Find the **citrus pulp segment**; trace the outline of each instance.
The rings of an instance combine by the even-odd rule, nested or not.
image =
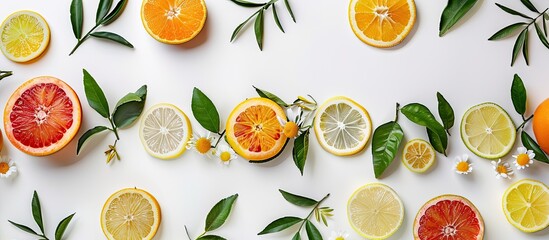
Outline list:
[[[205,0],[144,0],[141,9],[141,16],[142,22],[147,32],[155,39],[161,42],[169,44],[180,44],[189,41],[195,37],[202,29],[206,20],[207,12]]]
[[[347,205],[347,212],[350,224],[357,233],[366,238],[371,239],[386,239],[396,232],[401,226],[404,216],[404,208],[402,202],[396,192],[386,185],[379,183],[371,183],[365,185],[354,192],[350,198]]]
[[[406,144],[404,148],[402,160],[403,164],[410,170],[414,172],[422,173],[426,171],[432,166],[435,161],[436,154],[434,148],[427,142],[421,139],[413,139]]]
[[[478,156],[487,159],[497,159],[502,157],[509,153],[514,146],[516,135],[515,127],[514,123],[506,111],[496,104],[492,103],[483,103],[470,108],[464,115],[461,122],[461,138],[468,149]]]
[[[543,183],[535,180],[527,179],[523,179],[510,186],[503,195],[502,203],[504,213],[508,221],[515,227],[524,232],[535,232],[543,230],[549,226],[549,188]]]
[[[431,240],[435,239],[456,240],[466,239],[469,240],[482,240],[484,235],[484,223],[482,217],[475,206],[467,199],[463,197],[455,195],[441,195],[425,203],[416,216],[413,227],[414,239],[419,240]]]
[[[50,30],[48,25],[44,18],[39,14],[33,11],[23,10],[11,14],[5,19],[0,27],[0,49],[7,58],[15,62],[28,62],[40,56],[45,50],[49,44],[50,38]]]
[[[349,21],[352,29],[356,36],[365,43],[375,47],[385,48],[392,47],[402,42],[414,26],[416,15],[415,0],[351,0],[349,6]]]
[[[177,107],[171,104],[161,103],[152,107],[146,112],[140,125],[140,139],[146,151],[151,155],[160,159],[171,159],[180,156],[186,149],[187,142],[188,142],[192,135],[192,131],[190,122],[187,116]]]
[[[335,155],[342,156],[346,156],[355,154],[361,151],[366,145],[370,137],[372,130],[372,126],[370,117],[366,109],[351,99],[343,96],[337,96],[329,99],[321,105],[316,114],[314,121],[314,128],[317,139],[322,147],[327,151]]]
[[[82,116],[81,105],[78,97],[71,87],[64,82],[54,77],[42,76],[30,80],[24,83],[12,94],[7,103],[4,112],[4,127],[6,136],[16,148],[28,154],[36,156],[44,156],[57,152],[69,143],[77,133],[80,127]]]
[[[535,135],[537,141],[540,147],[544,152],[549,154],[549,99],[544,100],[536,109],[534,113],[534,116],[532,120],[532,128]]]
[[[143,190],[134,188],[129,188],[118,191],[110,196],[104,205],[101,214],[101,227],[107,239],[112,240],[149,240],[154,237],[159,227],[161,220],[161,209],[156,199],[149,193]]]

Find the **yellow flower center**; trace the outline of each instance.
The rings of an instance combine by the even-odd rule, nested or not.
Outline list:
[[[345,240],[345,238],[341,236],[339,236],[334,239],[336,240]]]
[[[496,169],[497,172],[501,174],[507,174],[508,172],[507,168],[506,167],[502,165],[498,165]]]
[[[0,162],[0,173],[2,174],[6,174],[10,168],[8,164],[9,163],[4,162]]]
[[[195,147],[198,152],[202,154],[204,154],[208,152],[211,148],[211,142],[208,138],[202,137],[196,141]]]
[[[521,166],[524,166],[528,164],[530,160],[530,159],[527,154],[519,154],[517,157],[517,164]]]
[[[287,122],[284,127],[283,132],[286,137],[290,138],[294,138],[297,136],[299,128],[298,125],[294,122]]]
[[[469,168],[469,163],[464,161],[460,162],[459,162],[456,167],[457,171],[463,172],[467,172]]]
[[[221,161],[226,162],[230,160],[231,158],[231,154],[227,151],[225,151],[221,153],[220,156]]]

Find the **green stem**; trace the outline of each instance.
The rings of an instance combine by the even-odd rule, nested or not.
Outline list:
[[[0,80],[2,80],[2,79],[10,76],[14,74],[13,73],[12,71],[0,71]]]
[[[400,109],[399,108],[400,105],[397,101],[396,106],[395,118],[394,122],[397,122],[398,120],[398,113]]]
[[[216,142],[214,146],[212,147],[215,148],[216,148],[220,141],[223,137],[226,131],[227,130],[224,130],[220,133],[218,133],[219,137]]]
[[[206,231],[204,232],[197,237],[197,239],[205,235],[207,232]]]
[[[69,54],[70,57],[82,43],[89,38],[91,33],[97,28],[101,25],[99,24],[97,25],[96,25],[87,33],[82,38],[78,40],[77,44],[75,46]]]
[[[187,236],[189,240],[192,240],[190,236],[187,228],[185,224],[184,226],[185,230]]]
[[[533,21],[529,23],[526,28],[527,28],[531,25],[536,22],[539,17],[544,15],[549,9],[549,8],[547,8],[542,12],[541,12],[537,17],[532,20]]]
[[[117,129],[114,124],[111,118],[108,118],[109,121],[112,127],[111,131],[114,132],[117,139],[118,140],[120,140],[117,130]]]
[[[317,203],[312,210],[308,215],[307,217],[303,219],[303,221],[298,229],[298,233],[299,232],[303,229],[302,228],[306,222],[312,215],[316,209],[320,206],[320,204],[330,196],[329,192],[328,194]]]
[[[529,122],[534,116],[535,115],[531,115],[529,118],[525,119],[524,116],[522,116],[523,122],[520,126],[519,124],[519,127],[516,128],[517,133],[520,129],[524,128],[525,124]]]

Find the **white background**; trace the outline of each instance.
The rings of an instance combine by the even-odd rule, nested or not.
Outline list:
[[[232,30],[255,10],[240,7],[227,0],[207,0],[208,18],[203,31],[191,42],[178,46],[165,45],[156,41],[145,32],[140,19],[141,1],[130,1],[119,20],[102,29],[119,33],[136,46],[134,50],[106,41],[89,39],[71,57],[67,56],[75,43],[69,19],[69,1],[15,1],[1,0],[0,19],[20,9],[36,10],[44,16],[51,28],[51,43],[46,54],[33,64],[16,64],[0,56],[0,68],[13,70],[15,75],[0,82],[0,105],[4,105],[11,93],[24,81],[40,75],[56,76],[70,84],[81,97],[84,118],[79,135],[63,150],[51,156],[40,158],[28,156],[16,150],[4,139],[4,153],[16,161],[20,174],[14,180],[0,180],[0,239],[29,239],[33,237],[8,224],[7,219],[33,226],[30,204],[33,190],[37,190],[41,199],[47,235],[52,236],[59,220],[72,213],[77,213],[66,234],[66,239],[105,239],[100,227],[99,216],[104,202],[115,191],[128,187],[144,188],[156,197],[161,205],[163,218],[156,239],[184,239],[184,224],[194,237],[201,233],[207,213],[217,201],[234,193],[241,194],[226,225],[214,232],[229,239],[289,239],[296,229],[260,237],[255,235],[273,220],[286,215],[306,216],[309,211],[287,203],[278,192],[278,188],[318,199],[331,192],[324,205],[335,208],[335,215],[329,222],[329,227],[318,226],[326,238],[335,230],[344,230],[351,234],[351,239],[361,239],[349,226],[346,214],[347,200],[354,190],[367,183],[379,181],[395,189],[405,204],[405,219],[403,225],[391,239],[412,239],[412,224],[417,211],[428,200],[441,194],[453,193],[465,196],[477,206],[485,220],[486,239],[548,239],[549,229],[533,234],[522,233],[507,222],[501,209],[501,195],[512,182],[529,177],[549,183],[549,165],[537,162],[529,170],[518,172],[512,181],[496,179],[489,161],[473,156],[474,172],[466,177],[451,171],[456,156],[469,152],[459,138],[459,120],[466,109],[481,102],[493,101],[505,108],[518,123],[520,118],[513,110],[509,90],[514,72],[521,75],[529,92],[529,113],[548,96],[549,54],[532,31],[530,39],[531,66],[526,66],[521,56],[514,67],[509,66],[514,38],[493,42],[485,40],[502,27],[521,20],[498,9],[492,0],[481,0],[471,12],[443,38],[438,37],[439,17],[447,1],[417,1],[417,23],[404,43],[392,49],[376,49],[363,43],[355,37],[348,23],[348,1],[309,0],[291,1],[297,20],[295,25],[279,3],[279,12],[286,34],[279,32],[270,13],[266,13],[264,52],[258,51],[252,28],[246,27],[234,44],[229,42]],[[109,124],[90,108],[85,99],[82,81],[82,68],[86,68],[99,82],[112,106],[120,97],[144,84],[149,86],[147,108],[157,103],[168,102],[178,106],[192,118],[190,103],[193,86],[202,89],[215,103],[224,122],[233,107],[246,98],[256,96],[252,85],[267,89],[290,102],[298,95],[312,94],[320,103],[334,95],[350,96],[368,109],[375,127],[394,118],[394,103],[421,102],[436,111],[436,91],[443,93],[456,110],[456,125],[451,131],[449,158],[440,156],[430,172],[417,175],[407,170],[397,158],[380,180],[373,178],[371,147],[353,157],[337,157],[324,152],[312,134],[308,161],[302,178],[291,158],[291,144],[277,160],[264,164],[251,164],[242,159],[235,160],[227,167],[189,151],[176,160],[164,161],[150,157],[142,147],[138,137],[138,125],[122,131],[118,148],[124,160],[106,166],[103,152],[114,140],[113,134],[96,137],[79,156],[75,155],[77,137],[92,126]],[[401,116],[400,122],[406,133],[405,139],[426,138],[424,130]],[[85,0],[85,32],[93,26],[98,1]],[[500,0],[503,4],[528,12],[519,2]],[[540,10],[548,7],[545,1],[533,0]],[[193,126],[196,132],[203,131],[193,118]],[[61,165],[55,161],[73,163]],[[503,160],[511,161],[510,155]]]

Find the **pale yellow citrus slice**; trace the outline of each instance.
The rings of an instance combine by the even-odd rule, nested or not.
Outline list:
[[[50,29],[45,19],[39,14],[33,11],[23,10],[11,14],[5,19],[0,27],[0,49],[7,58],[15,62],[28,62],[40,56],[44,52],[48,45],[50,40]]]
[[[436,154],[434,148],[427,142],[421,139],[412,139],[405,145],[401,161],[409,170],[418,173],[422,173],[428,170],[434,163],[436,158]]]
[[[549,189],[544,183],[530,179],[523,179],[510,186],[503,195],[502,204],[504,213],[508,221],[515,227],[524,232],[535,232],[540,231],[549,226]]]

